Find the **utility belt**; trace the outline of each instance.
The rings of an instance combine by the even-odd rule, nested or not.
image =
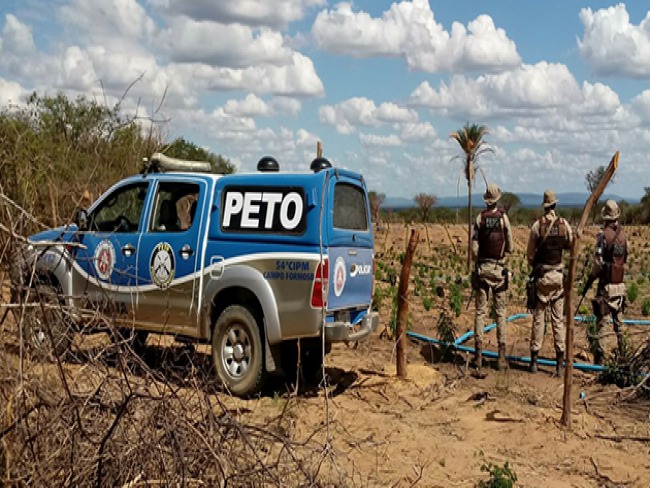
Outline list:
[[[473,290],[478,290],[482,285],[483,282],[488,284],[495,283],[502,281],[502,285],[498,289],[498,291],[504,291],[509,288],[510,276],[510,272],[503,262],[492,260],[480,260],[476,265],[471,275],[471,285]],[[494,264],[502,267],[500,271],[495,269],[489,270],[494,272],[481,273],[480,266],[487,263]]]
[[[595,316],[598,318],[608,315],[612,311],[620,311],[624,313],[626,306],[626,289],[624,283],[609,283],[599,290],[597,297],[592,300],[592,306]]]

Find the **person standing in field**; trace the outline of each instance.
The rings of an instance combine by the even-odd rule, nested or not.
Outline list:
[[[597,236],[594,260],[592,267],[590,279],[598,278],[598,285],[596,297],[592,302],[594,314],[597,319],[597,335],[595,339],[594,364],[603,364],[604,355],[603,342],[605,331],[609,328],[610,316],[611,316],[614,330],[616,334],[619,354],[624,353],[624,341],[622,327],[622,315],[625,303],[626,288],[624,282],[624,275],[628,252],[628,245],[625,231],[618,221],[621,212],[616,202],[612,200],[607,200],[601,211],[603,222],[602,230]]]
[[[489,184],[483,197],[486,207],[477,217],[475,222],[472,240],[472,254],[475,261],[475,268],[472,278],[472,286],[475,292],[475,358],[476,376],[485,377],[482,371],[482,359],[483,337],[486,314],[486,308],[491,291],[497,320],[498,362],[498,370],[504,370],[507,366],[506,353],[506,304],[509,275],[505,265],[505,255],[513,251],[513,243],[512,232],[509,220],[505,212],[497,208],[497,203],[501,196],[500,190],[496,184]]]
[[[529,264],[533,269],[531,276],[535,278],[536,293],[530,344],[531,357],[530,371],[536,374],[539,351],[542,347],[544,338],[546,309],[550,308],[550,318],[553,334],[557,365],[556,374],[560,377],[563,373],[563,364],[565,345],[563,310],[564,305],[563,270],[563,251],[570,249],[572,240],[572,230],[568,222],[563,218],[556,215],[555,210],[557,199],[553,190],[548,189],[544,192],[543,201],[544,215],[532,225],[527,246],[527,259]]]

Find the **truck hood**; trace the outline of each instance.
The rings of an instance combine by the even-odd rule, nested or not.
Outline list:
[[[32,242],[51,241],[60,240],[65,242],[69,241],[74,233],[77,229],[76,225],[72,225],[67,227],[63,226],[53,229],[43,231],[32,235],[28,237],[28,240]]]

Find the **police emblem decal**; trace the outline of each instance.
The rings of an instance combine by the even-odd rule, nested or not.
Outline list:
[[[340,256],[335,260],[334,273],[334,292],[337,297],[341,296],[345,285],[346,277],[346,273],[345,260]]]
[[[96,248],[94,255],[94,262],[97,275],[100,279],[109,280],[115,266],[116,254],[113,245],[110,240],[102,240]]]
[[[174,279],[175,271],[175,261],[173,249],[169,243],[165,242],[162,242],[157,244],[152,253],[150,261],[150,271],[152,282],[162,289],[167,288]]]

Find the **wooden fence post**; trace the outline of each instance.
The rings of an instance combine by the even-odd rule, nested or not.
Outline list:
[[[563,411],[560,423],[569,428],[571,424],[571,392],[573,373],[574,320],[573,299],[573,291],[577,264],[578,244],[592,208],[598,200],[617,169],[618,164],[619,152],[617,151],[611,160],[605,172],[601,178],[598,184],[587,200],[579,223],[575,230],[570,253],[570,265],[568,275],[565,284],[565,292],[566,300],[565,304],[566,316],[566,350],[565,355],[566,365],[564,379],[563,406]]]
[[[408,314],[408,287],[413,257],[419,240],[419,232],[412,228],[410,238],[406,250],[402,267],[398,289],[398,302],[396,332],[396,352],[397,376],[403,378],[407,378],[406,357],[406,333]]]

